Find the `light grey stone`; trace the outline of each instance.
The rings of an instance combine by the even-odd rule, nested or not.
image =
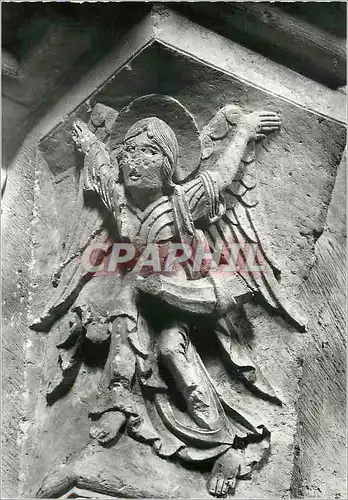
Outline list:
[[[169,11],[160,9],[151,14],[98,66],[55,107],[35,128],[8,173],[3,212],[6,241],[17,245],[15,257],[9,244],[5,251],[6,351],[8,393],[5,420],[6,434],[11,450],[6,462],[10,495],[14,493],[21,453],[21,496],[105,495],[135,497],[208,497],[205,484],[212,465],[183,467],[178,461],[165,460],[152,452],[148,443],[136,441],[123,432],[115,445],[103,447],[93,436],[88,411],[95,398],[108,350],[107,339],[110,334],[104,321],[122,293],[121,282],[113,277],[100,276],[87,282],[78,294],[68,295],[84,276],[77,276],[64,291],[64,307],[72,307],[72,315],[59,317],[53,325],[51,319],[59,316],[58,303],[49,304],[64,277],[59,271],[75,264],[69,261],[69,244],[74,242],[73,234],[81,234],[86,242],[92,232],[97,242],[107,235],[99,231],[105,212],[99,212],[93,202],[87,216],[77,224],[76,216],[83,203],[81,177],[83,160],[76,151],[71,133],[76,120],[89,121],[93,107],[109,116],[108,122],[96,114],[88,126],[102,144],[112,134],[114,118],[138,96],[154,93],[168,95],[180,101],[193,116],[206,145],[203,170],[209,170],[228,144],[223,115],[216,121],[217,113],[227,104],[236,106],[246,114],[262,109],[278,111],[282,119],[281,131],[256,141],[242,156],[250,176],[235,179],[233,194],[245,196],[245,202],[253,207],[255,199],[260,202],[252,211],[266,250],[277,256],[282,272],[282,286],[296,313],[302,312],[309,320],[307,333],[300,333],[283,318],[259,304],[249,303],[233,319],[246,336],[255,362],[261,393],[272,388],[273,404],[242,391],[238,382],[231,386],[222,364],[207,352],[201,355],[219,390],[226,395],[232,386],[235,397],[229,401],[231,406],[253,424],[262,423],[271,431],[271,449],[269,459],[251,481],[239,481],[236,494],[241,498],[275,498],[288,495],[290,489],[297,494],[315,494],[317,486],[331,494],[342,494],[342,486],[326,480],[321,486],[319,468],[312,468],[311,453],[321,453],[321,463],[325,464],[327,456],[318,439],[312,439],[313,428],[326,444],[333,440],[334,453],[341,457],[342,450],[337,441],[343,421],[341,387],[320,378],[320,368],[312,368],[318,356],[331,372],[343,364],[340,355],[333,364],[324,352],[330,335],[340,351],[343,321],[341,291],[334,294],[332,262],[342,256],[343,233],[340,202],[333,201],[327,216],[337,169],[345,143],[342,109],[345,95],[327,89],[194,25]],[[216,300],[221,302],[220,311],[228,310],[229,295],[224,294],[225,286],[212,288],[211,284],[201,292],[207,298],[197,305],[191,289],[187,290],[187,303],[197,315],[209,306],[216,313]],[[313,410],[307,411],[315,379],[326,398],[332,393],[334,439],[326,424],[318,429],[319,414],[314,396]],[[65,350],[70,333],[80,333],[83,327],[87,332],[87,341],[83,357],[76,372]],[[65,391],[54,393],[53,400],[46,401],[47,386],[57,375],[58,350],[71,384],[56,382]],[[164,290],[176,308],[186,308],[173,287]],[[91,322],[85,303],[90,297],[99,322]],[[335,458],[326,466],[327,474],[338,469],[341,461]],[[37,326],[45,314],[44,331],[29,331],[29,322]],[[340,181],[336,181],[334,200],[339,199]],[[253,382],[253,369],[244,374],[248,382]],[[230,126],[234,119],[227,111],[225,116]],[[317,296],[322,283],[326,292]],[[339,328],[332,336],[334,320]],[[222,349],[228,352],[227,344],[222,341]],[[19,426],[21,439],[16,443]]]

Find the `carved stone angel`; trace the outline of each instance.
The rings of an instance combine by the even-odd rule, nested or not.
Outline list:
[[[228,374],[256,396],[280,404],[272,389],[249,358],[243,334],[229,318],[228,312],[239,307],[241,302],[257,296],[302,330],[304,325],[289,308],[282,297],[278,284],[279,270],[264,250],[252,216],[253,205],[248,204],[246,196],[254,187],[244,176],[245,165],[255,142],[280,129],[281,121],[278,114],[269,110],[245,113],[235,105],[225,106],[199,134],[193,117],[177,100],[162,96],[147,96],[136,100],[118,115],[106,146],[82,121],[75,121],[73,135],[78,148],[84,154],[84,190],[96,192],[111,215],[115,232],[120,242],[130,242],[140,249],[156,242],[165,255],[171,242],[180,242],[195,247],[202,242],[211,248],[222,242],[243,240],[257,245],[264,265],[261,273],[214,274],[202,266],[197,270],[188,262],[177,266],[171,276],[139,275],[131,265],[125,265],[122,271],[122,287],[113,309],[105,319],[110,337],[109,353],[100,383],[95,405],[89,413],[92,419],[91,436],[102,444],[113,442],[124,424],[130,436],[152,445],[154,451],[163,458],[176,457],[181,460],[192,462],[211,460],[214,464],[208,482],[208,490],[212,495],[223,496],[234,490],[236,479],[249,478],[253,466],[261,462],[268,453],[270,433],[260,422],[257,427],[233,408],[233,395],[229,398],[222,394],[214,380],[212,368],[205,364],[200,353],[202,320],[210,323],[211,339],[217,345]],[[215,142],[227,137],[229,142],[211,168],[197,171],[204,160],[212,155]],[[71,331],[82,332],[88,328],[84,310],[73,308]],[[76,353],[70,342],[60,346],[61,351],[69,348],[67,366],[73,366]]]

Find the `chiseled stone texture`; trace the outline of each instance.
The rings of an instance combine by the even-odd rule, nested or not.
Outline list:
[[[256,82],[241,82],[240,75],[233,76],[219,71],[155,42],[141,53],[98,92],[77,114],[86,120],[89,105],[99,101],[118,110],[137,96],[153,93],[168,94],[182,102],[194,115],[201,129],[224,104],[235,103],[249,111],[266,107],[281,111],[284,129],[277,137],[266,142],[260,151],[254,172],[259,180],[259,220],[264,226],[264,238],[283,268],[283,285],[296,304],[300,303],[309,320],[309,331],[301,335],[280,318],[273,317],[259,306],[249,305],[246,312],[255,332],[252,348],[256,360],[284,404],[282,408],[272,407],[265,403],[261,419],[272,431],[272,453],[268,462],[253,479],[238,484],[237,498],[288,498],[291,492],[325,498],[326,494],[342,494],[342,479],[337,487],[327,476],[337,469],[334,461],[343,450],[334,444],[343,440],[343,414],[342,385],[333,371],[343,361],[341,331],[335,327],[342,310],[342,281],[340,277],[329,280],[329,276],[338,273],[334,259],[342,258],[344,241],[343,226],[338,221],[344,209],[339,201],[333,201],[327,218],[336,172],[345,143],[345,129],[336,118],[344,95],[332,92],[323,109],[311,113],[311,99],[307,96],[301,109],[301,78],[289,71],[285,100],[271,93],[271,82],[265,93]],[[204,480],[209,470],[195,470],[157,457],[146,444],[140,444],[124,434],[115,447],[104,449],[90,440],[87,402],[95,391],[102,368],[88,362],[84,364],[71,391],[51,407],[46,406],[45,394],[47,383],[57,361],[56,344],[60,328],[67,328],[68,318],[62,318],[49,334],[29,331],[28,299],[30,295],[30,315],[35,317],[42,311],[52,291],[50,280],[57,261],[57,252],[62,240],[66,221],[74,215],[73,201],[76,190],[73,143],[68,137],[66,120],[52,135],[58,142],[43,153],[32,146],[25,146],[10,170],[5,199],[4,297],[6,301],[5,372],[7,412],[4,432],[10,448],[6,461],[8,496],[15,496],[21,448],[17,430],[25,431],[26,440],[21,462],[23,476],[22,497],[64,495],[72,487],[125,497],[207,497]],[[59,121],[66,111],[75,107],[102,82],[95,72],[50,112],[44,124],[39,125],[30,144]],[[335,411],[330,422],[319,395],[332,396]],[[262,77],[270,83],[273,76],[263,59]],[[105,296],[118,288],[113,279],[105,283]],[[103,77],[117,69],[109,57]],[[220,37],[220,51],[227,51],[221,66],[228,61],[228,48]],[[252,397],[242,402],[252,415],[253,409]],[[209,32],[198,30],[205,43],[209,42]],[[162,20],[157,18],[155,30],[160,37]],[[334,374],[323,381],[324,366]],[[337,193],[341,184],[336,182],[335,200],[345,195]],[[322,87],[315,85],[312,93],[325,93]],[[191,24],[183,21],[182,37]],[[116,60],[121,66],[127,59],[124,54]],[[304,79],[303,87],[310,90],[312,83]],[[129,39],[130,47],[135,47],[134,39]],[[248,65],[248,50],[243,64]],[[331,112],[335,119],[324,115]],[[293,96],[297,104],[289,102]],[[333,290],[337,286],[337,300]]]
[[[2,495],[10,497],[16,497],[18,493],[21,445],[23,434],[27,430],[28,418],[25,413],[26,392],[25,387],[25,375],[26,361],[25,350],[28,344],[28,304],[30,292],[30,275],[32,258],[31,251],[31,227],[30,222],[33,215],[34,201],[34,180],[36,149],[35,145],[26,143],[19,151],[16,158],[8,171],[5,195],[2,201],[2,295],[3,299],[2,334],[2,471]]]
[[[300,383],[300,396],[297,407],[298,411],[298,429],[296,438],[293,489],[294,494],[306,497],[333,498],[346,498],[347,489],[346,476],[347,457],[346,452],[346,428],[347,422],[346,403],[346,297],[344,292],[346,285],[346,219],[345,215],[346,195],[346,155],[344,155],[338,170],[324,231],[316,243],[315,252],[316,259],[303,288],[305,298],[312,307],[311,320],[308,331],[303,359],[302,377]]]

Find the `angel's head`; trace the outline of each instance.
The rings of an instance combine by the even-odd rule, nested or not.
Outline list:
[[[145,188],[163,190],[161,189],[173,186],[173,176],[174,170],[177,164],[179,147],[176,137],[172,129],[163,121],[156,117],[150,117],[138,121],[128,130],[123,142],[123,147],[119,159],[120,166],[124,183],[127,188]]]

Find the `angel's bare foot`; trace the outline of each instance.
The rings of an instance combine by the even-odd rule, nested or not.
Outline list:
[[[231,448],[217,459],[209,476],[207,484],[207,488],[210,494],[216,497],[224,497],[234,492],[237,477],[239,473],[240,467],[242,460],[241,451]]]
[[[90,436],[95,439],[102,444],[107,444],[115,438],[119,432],[126,419],[125,415],[123,413],[115,411],[104,413],[101,417],[91,429],[90,432]]]

